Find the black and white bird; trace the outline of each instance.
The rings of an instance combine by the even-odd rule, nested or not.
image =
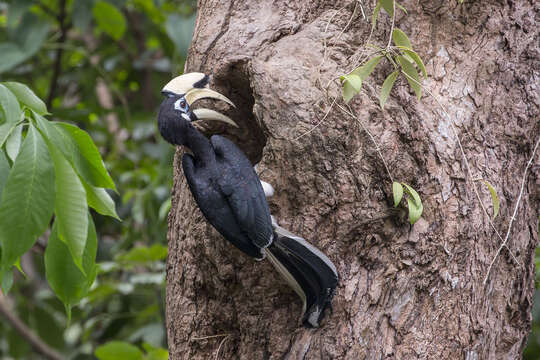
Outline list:
[[[192,109],[194,102],[203,98],[210,98],[224,101],[230,105],[235,106],[227,97],[209,88],[209,76],[201,73],[188,73],[172,79],[162,90],[162,94],[166,96],[159,109],[158,120],[159,131],[165,140],[172,144],[185,146],[192,152],[184,155],[182,161],[183,171],[194,198],[204,216],[223,237],[247,255],[259,260],[267,257],[276,269],[303,300],[303,312],[301,320],[306,327],[318,327],[327,307],[331,307],[331,303],[338,280],[338,275],[334,264],[321,252],[302,238],[291,233],[279,226],[271,216],[263,187],[252,165],[243,152],[234,144],[223,136],[213,135],[209,139],[197,129],[197,120],[218,120],[237,127],[235,122],[221,113],[207,109]]]

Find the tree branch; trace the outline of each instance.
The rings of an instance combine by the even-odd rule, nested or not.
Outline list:
[[[64,49],[63,46],[59,46],[56,51],[54,67],[53,73],[46,102],[47,108],[50,108],[56,92],[58,81],[61,71],[61,62]],[[59,5],[60,11],[57,16],[57,20],[59,24],[60,30],[60,37],[58,43],[62,45],[66,40],[67,38],[67,33],[71,24],[67,24],[66,21],[67,14],[66,11],[66,0],[61,0]]]
[[[9,306],[4,295],[0,295],[0,313],[22,337],[27,340],[34,350],[45,358],[52,360],[62,360],[64,357],[44,342],[22,321],[16,316]]]

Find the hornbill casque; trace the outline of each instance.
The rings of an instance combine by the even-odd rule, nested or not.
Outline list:
[[[191,152],[183,155],[182,163],[184,174],[194,198],[204,216],[224,238],[246,254],[258,260],[268,257],[272,264],[301,298],[303,302],[302,324],[307,327],[318,327],[327,307],[331,307],[331,303],[338,280],[338,275],[334,264],[320,251],[302,238],[293,234],[279,226],[270,213],[263,186],[250,162],[242,151],[225,137],[214,135],[208,138],[197,129],[199,120],[218,120],[237,127],[235,122],[221,113],[207,109],[192,109],[194,102],[203,98],[222,100],[231,106],[235,106],[227,97],[209,88],[209,76],[202,73],[188,73],[172,79],[162,90],[162,94],[166,96],[159,109],[158,120],[159,131],[165,140],[172,144],[185,146]]]

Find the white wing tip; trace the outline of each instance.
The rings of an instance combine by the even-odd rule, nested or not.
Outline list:
[[[274,188],[270,184],[266,182],[261,180],[261,184],[262,186],[266,197],[270,197],[274,195]]]

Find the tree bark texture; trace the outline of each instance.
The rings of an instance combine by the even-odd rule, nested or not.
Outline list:
[[[254,262],[227,243],[204,219],[187,188],[181,167],[182,149],[178,149],[174,165],[173,204],[169,218],[169,256],[167,268],[167,324],[170,359],[520,359],[530,328],[535,269],[533,260],[537,237],[540,171],[538,153],[529,171],[508,244],[494,263],[486,285],[482,283],[501,241],[488,222],[493,210],[489,193],[483,182],[475,181],[490,216],[482,211],[450,124],[453,120],[475,178],[486,179],[497,191],[502,207],[493,224],[504,239],[519,193],[524,171],[540,132],[539,118],[538,3],[533,1],[467,0],[460,6],[455,0],[402,1],[409,14],[397,10],[395,25],[406,33],[425,63],[430,77],[423,82],[447,110],[451,119],[446,118],[434,98],[425,93],[418,102],[403,78],[397,81],[383,112],[377,103],[382,81],[392,70],[388,63],[377,68],[350,104],[359,117],[351,118],[336,105],[343,105],[339,84],[333,80],[357,66],[370,36],[373,1],[318,1],[200,0],[195,31],[185,70],[213,74],[211,86],[232,99],[238,109],[219,108],[240,124],[240,129],[214,128],[236,142],[257,165],[262,179],[273,184],[277,194],[269,200],[271,211],[283,227],[306,238],[330,257],[341,275],[332,310],[319,329],[303,329],[297,322],[302,307],[298,298],[266,261]],[[412,185],[423,199],[424,215],[413,227],[408,224],[405,210],[392,210],[392,182],[379,155],[383,154],[394,179]],[[385,46],[390,35],[391,19],[382,11],[370,42]],[[361,125],[362,122],[378,143],[381,154]]]

